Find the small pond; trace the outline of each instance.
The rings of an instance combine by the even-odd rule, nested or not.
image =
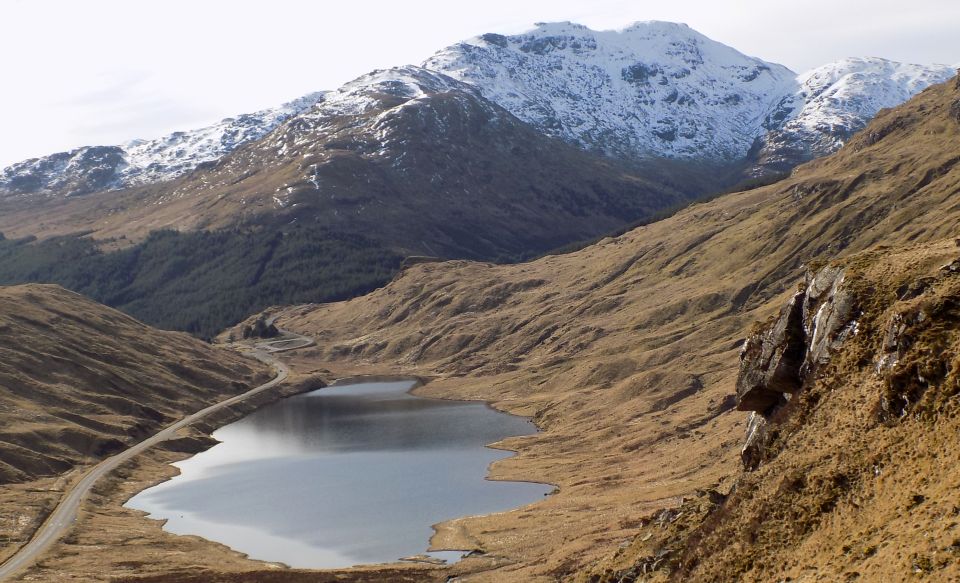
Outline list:
[[[222,443],[177,464],[181,475],[135,495],[126,506],[148,512],[152,518],[167,520],[164,529],[177,534],[197,535],[227,545],[256,559],[279,562],[298,568],[336,568],[360,564],[389,562],[426,552],[433,524],[461,516],[494,513],[541,500],[553,487],[532,483],[485,480],[489,464],[513,454],[484,447],[503,438],[536,432],[529,420],[495,411],[484,403],[423,398],[408,394],[415,381],[387,382],[359,382],[334,386],[278,401],[216,431],[213,436]],[[444,551],[430,556],[455,561],[461,553]]]

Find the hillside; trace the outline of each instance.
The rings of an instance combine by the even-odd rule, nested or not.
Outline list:
[[[881,108],[894,105],[952,73],[948,67],[898,64],[880,59],[849,59],[797,76],[784,67],[748,57],[679,23],[639,22],[621,31],[596,31],[570,23],[542,24],[520,36],[484,35],[444,48],[423,64],[373,71],[333,91],[314,93],[272,109],[227,119],[205,128],[117,146],[90,147],[15,164],[0,175],[0,284],[56,283],[162,328],[182,330],[204,338],[269,305],[342,300],[384,285],[407,256],[513,262],[578,245],[679,208],[694,199],[730,189],[733,184],[765,184],[779,178],[800,162],[836,151]]]
[[[306,225],[292,225],[279,230],[257,229],[181,232],[171,230],[155,231],[139,242],[131,245],[125,240],[102,242],[83,236],[64,236],[35,241],[31,238],[6,240],[0,234],[0,283],[52,282],[116,308],[153,326],[185,331],[202,338],[209,338],[263,306],[311,301],[332,301],[350,298],[385,284],[397,272],[403,257],[369,237],[312,230]]]
[[[531,438],[507,441],[520,456],[494,466],[493,475],[558,483],[559,493],[530,510],[492,517],[459,520],[441,529],[438,541],[455,545],[466,540],[492,554],[516,558],[520,565],[500,571],[500,580],[547,580],[577,572],[634,537],[654,508],[675,505],[698,488],[728,490],[738,474],[746,415],[733,409],[739,349],[754,323],[775,314],[804,277],[806,265],[875,248],[937,241],[955,237],[960,187],[960,86],[953,81],[930,88],[898,109],[884,111],[837,154],[805,165],[781,183],[691,206],[672,217],[573,253],[510,266],[457,262],[411,266],[386,288],[345,303],[294,307],[280,312],[281,325],[318,336],[318,348],[301,363],[345,371],[401,371],[440,377],[423,388],[425,394],[489,399],[503,409],[533,416],[546,433]]]
[[[140,239],[155,229],[199,230],[266,225],[272,230],[296,222],[327,231],[371,236],[392,249],[408,253],[485,259],[534,253],[601,233],[692,197],[704,190],[689,170],[683,178],[661,179],[664,172],[654,173],[593,155],[544,135],[478,94],[471,86],[417,66],[371,72],[326,95],[313,109],[287,119],[264,138],[244,145],[217,161],[173,182],[136,189],[49,201],[39,206],[22,197],[7,204],[0,228],[9,237],[91,231],[100,239],[113,236]]]
[[[464,84],[425,69],[409,67],[369,74],[328,95],[311,111],[290,118],[261,140],[247,143],[216,162],[171,182],[75,197],[36,200],[20,197],[0,206],[0,230],[9,241],[0,241],[0,283],[47,282],[66,286],[164,328],[175,328],[208,337],[250,313],[274,304],[345,299],[383,284],[395,274],[402,258],[409,255],[513,261],[597,236],[702,194],[710,168],[686,163],[627,165],[592,154],[535,130]]]
[[[124,447],[188,412],[252,387],[271,373],[264,365],[224,349],[213,347],[184,334],[156,331],[123,314],[58,287],[47,285],[0,287],[0,393],[0,485],[62,474],[75,466],[97,460]]]

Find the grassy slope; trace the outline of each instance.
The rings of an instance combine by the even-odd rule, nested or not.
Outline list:
[[[780,437],[769,447],[768,459],[757,472],[745,475],[717,518],[699,530],[683,557],[688,568],[675,572],[673,580],[730,581],[844,581],[895,581],[926,577],[944,581],[960,579],[960,489],[960,451],[954,446],[960,427],[960,384],[960,275],[938,269],[960,255],[953,240],[941,243],[870,252],[842,262],[859,298],[858,334],[849,340],[821,371],[814,385],[806,388],[778,428]],[[914,314],[924,311],[927,320],[910,326],[905,336],[912,342],[891,382],[875,372],[889,324],[894,314]],[[918,374],[931,384],[915,390],[903,417],[886,412],[880,401],[892,391],[900,392]],[[911,298],[901,295],[911,284],[923,281],[920,296]]]
[[[546,431],[542,436],[509,442],[520,449],[520,457],[496,465],[493,474],[559,483],[560,493],[540,505],[538,511],[456,522],[455,528],[485,549],[524,559],[521,576],[548,578],[576,571],[633,535],[652,506],[675,503],[675,497],[735,476],[745,415],[730,410],[739,344],[753,322],[770,316],[802,276],[804,262],[846,255],[875,246],[935,241],[955,235],[960,209],[956,196],[960,188],[960,119],[957,114],[960,91],[952,82],[929,89],[898,110],[884,111],[839,154],[805,165],[781,183],[696,205],[672,217],[568,255],[547,257],[527,264],[502,266],[464,262],[418,265],[373,294],[344,303],[290,308],[280,321],[284,326],[317,334],[321,345],[312,358],[346,370],[403,370],[441,376],[425,389],[429,393],[491,399],[503,408],[534,416]],[[521,575],[505,571],[504,580]]]
[[[182,333],[159,332],[123,314],[53,285],[0,286],[0,478],[1,484],[60,474],[76,465],[100,459],[188,412],[245,390],[270,375],[265,366],[227,350],[211,346]]]

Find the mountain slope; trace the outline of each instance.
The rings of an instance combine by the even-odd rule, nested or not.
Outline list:
[[[454,262],[411,266],[383,290],[344,303],[292,307],[279,313],[282,326],[318,335],[318,349],[302,366],[322,366],[351,373],[398,371],[439,377],[424,388],[425,394],[486,399],[507,410],[534,416],[546,433],[505,443],[520,455],[493,467],[493,475],[558,483],[559,493],[534,508],[499,516],[459,520],[441,528],[437,543],[466,544],[520,560],[520,565],[483,580],[549,580],[576,572],[635,535],[653,508],[674,505],[698,488],[727,489],[738,474],[745,415],[732,410],[739,348],[753,323],[774,314],[795,290],[809,262],[847,255],[880,245],[915,244],[955,237],[960,210],[960,87],[953,81],[930,88],[898,109],[884,111],[836,155],[807,164],[781,183],[691,206],[671,217],[568,255],[549,256],[530,263],[507,266]]]
[[[0,222],[0,230],[14,237],[37,233],[41,229],[94,231],[99,238],[114,236],[141,238],[151,230],[166,227],[182,230],[232,228],[238,225],[284,225],[295,221],[338,232],[367,233],[393,249],[415,254],[486,258],[531,254],[617,228],[623,224],[695,196],[703,187],[696,168],[688,164],[682,178],[664,179],[661,169],[629,166],[593,155],[542,134],[478,94],[472,87],[435,72],[414,66],[368,74],[329,94],[311,110],[291,117],[260,141],[248,143],[216,162],[173,182],[105,194],[51,201],[44,205],[10,202]]]
[[[769,172],[786,172],[798,164],[836,151],[855,133],[863,128],[881,109],[895,107],[930,85],[944,82],[956,73],[951,67],[902,64],[879,58],[849,58],[819,67],[798,76],[799,87],[794,95],[786,97],[781,107],[782,111],[788,112],[780,125],[771,127],[756,146],[754,175]]]
[[[0,433],[0,483],[7,484],[63,473],[74,466],[104,457],[187,412],[253,387],[257,381],[270,377],[266,366],[227,350],[215,348],[184,334],[155,331],[123,314],[56,286],[27,285],[0,288],[0,354],[0,411],[3,421]]]
[[[834,152],[882,108],[898,105],[925,87],[946,80],[955,74],[951,67],[900,64],[882,59],[845,59],[797,76],[785,67],[746,56],[681,24],[653,21],[636,23],[620,31],[595,31],[573,23],[540,24],[528,33],[511,36],[486,34],[443,49],[423,64],[474,85],[486,96],[550,135],[556,135],[583,147],[626,158],[670,157],[736,161],[746,156],[753,163],[748,174],[782,173],[802,162]]]
[[[700,193],[710,168],[683,163],[627,165],[579,150],[559,139],[545,136],[478,94],[471,86],[420,67],[373,72],[327,95],[314,108],[289,118],[263,139],[245,144],[219,160],[171,182],[77,197],[8,201],[0,215],[0,230],[8,240],[0,242],[0,283],[47,282],[64,285],[162,327],[186,330],[208,338],[252,312],[279,303],[339,300],[383,284],[396,272],[404,255],[514,260],[596,236],[684,202]],[[679,178],[667,178],[667,168],[683,171]]]
[[[794,74],[784,67],[746,56],[683,25],[663,22],[639,22],[621,31],[598,32],[573,23],[540,24],[531,32],[513,36],[487,34],[449,47],[427,60],[423,66],[441,71],[476,86],[487,97],[543,131],[589,148],[628,158],[657,156],[733,160],[743,157],[783,95],[793,91]]]
[[[175,209],[187,203],[191,210],[178,212],[203,226],[225,220],[208,212],[209,200],[217,199],[217,207],[264,205],[248,211],[249,221],[258,216],[277,217],[270,220],[305,222],[320,227],[351,232],[368,232],[406,252],[451,257],[491,258],[532,253],[598,234],[692,196],[647,179],[638,170],[589,155],[559,140],[544,136],[478,94],[472,87],[426,69],[406,67],[368,74],[334,92],[312,110],[289,119],[266,139],[238,150],[207,171],[197,172],[157,199],[157,203]]]
[[[98,191],[166,181],[178,177],[204,163],[217,160],[243,143],[259,139],[287,118],[309,108],[322,97],[323,93],[313,93],[274,108],[228,118],[210,126],[188,131],[180,131],[152,140],[137,139],[118,146],[90,146],[16,163],[0,171],[0,197],[31,195],[56,196],[76,196]]]

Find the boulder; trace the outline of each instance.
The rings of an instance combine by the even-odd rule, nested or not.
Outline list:
[[[803,322],[802,318],[805,294],[802,290],[796,293],[782,309],[778,317],[771,326],[750,336],[745,342],[740,355],[740,369],[737,382],[737,410],[765,412],[784,401],[783,393],[795,393],[801,386],[800,369],[804,362],[805,350]]]

